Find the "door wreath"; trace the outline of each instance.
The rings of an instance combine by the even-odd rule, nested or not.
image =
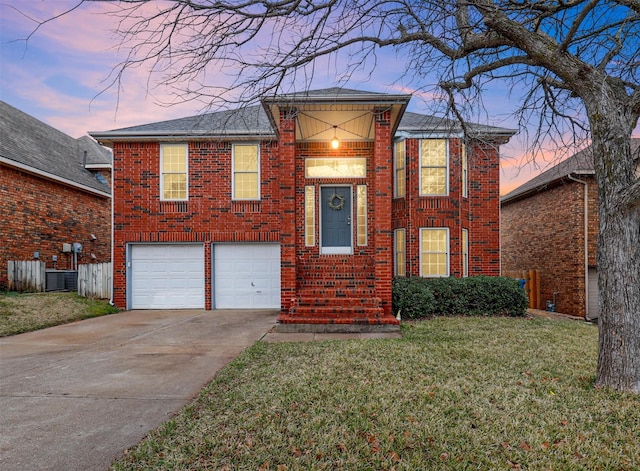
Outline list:
[[[328,205],[332,210],[339,211],[343,209],[345,202],[345,197],[334,192],[329,198],[328,201]]]

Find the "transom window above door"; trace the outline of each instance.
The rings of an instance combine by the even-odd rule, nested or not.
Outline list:
[[[305,176],[308,178],[366,178],[366,158],[307,158],[305,161]]]

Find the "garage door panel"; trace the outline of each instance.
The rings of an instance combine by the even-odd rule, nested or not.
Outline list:
[[[214,300],[216,308],[280,308],[280,249],[279,244],[219,244],[214,246]]]
[[[204,308],[204,249],[202,245],[152,244],[154,245],[133,245],[131,251],[131,309],[161,309]]]

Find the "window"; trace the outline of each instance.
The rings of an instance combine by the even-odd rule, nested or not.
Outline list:
[[[394,197],[400,198],[405,196],[406,188],[406,169],[405,171],[406,164],[405,141],[395,142],[394,149]]]
[[[367,241],[367,185],[357,185],[357,204],[356,208],[357,212],[357,245],[362,246],[366,246],[368,242]]]
[[[366,158],[307,158],[305,161],[305,176],[308,178],[362,178],[366,177]]]
[[[447,141],[443,139],[421,139],[420,153],[421,155],[420,160],[421,164],[420,173],[420,195],[447,195],[448,191],[448,162]]]
[[[161,200],[187,200],[187,144],[162,144],[160,148],[161,168]]]
[[[462,277],[468,277],[468,244],[469,246],[468,239],[468,229],[462,229],[462,239],[461,243],[462,247],[461,246],[462,252]]]
[[[426,277],[442,277],[449,276],[449,238],[448,229],[444,228],[422,228],[420,231],[421,265],[420,275]]]
[[[314,186],[305,186],[305,246],[315,246],[315,190]]]
[[[233,172],[232,191],[234,200],[257,200],[260,198],[259,191],[259,153],[257,144],[234,144],[233,149]]]
[[[467,198],[468,196],[468,162],[467,157],[466,146],[464,142],[461,145],[461,161],[462,169],[461,176],[462,180],[461,184],[462,190],[462,197]]]
[[[405,229],[396,229],[394,232],[394,272],[395,276],[406,276],[406,242]]]

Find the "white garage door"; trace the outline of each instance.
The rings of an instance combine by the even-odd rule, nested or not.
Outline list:
[[[598,307],[599,299],[598,277],[597,268],[589,268],[588,273],[588,308],[587,319],[595,319],[599,317],[599,305]]]
[[[280,308],[280,244],[215,244],[214,249],[214,304],[216,309],[229,308]]]
[[[155,245],[132,245],[131,250],[131,309],[164,309],[205,308],[204,281],[204,246],[197,245],[153,244]]]

